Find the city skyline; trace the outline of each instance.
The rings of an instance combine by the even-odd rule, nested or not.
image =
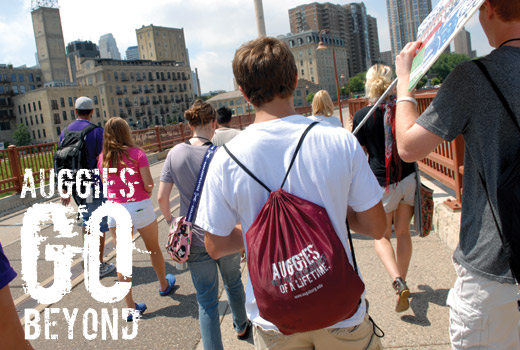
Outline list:
[[[190,2],[158,0],[146,5],[136,0],[103,2],[99,0],[92,0],[87,7],[72,0],[59,0],[65,44],[77,40],[91,40],[96,43],[101,35],[109,32],[113,34],[120,48],[137,45],[135,30],[150,24],[167,27],[184,28],[192,69],[198,68],[202,92],[233,89],[233,81],[231,63],[235,50],[243,43],[257,37],[254,6],[254,1],[235,0],[217,1],[205,0],[195,0]],[[3,45],[0,45],[0,63],[32,66],[36,64],[35,56],[36,48],[30,14],[30,0],[0,0],[0,29]],[[290,32],[288,9],[309,2],[305,1],[288,0],[281,2],[273,0],[263,0],[267,35],[272,36],[284,35]],[[381,51],[390,50],[386,5],[381,7],[381,0],[364,1],[368,14],[377,18],[380,46]],[[466,27],[472,35],[472,45],[479,55],[485,55],[493,49],[489,46],[478,21],[478,16],[474,16]],[[331,3],[343,5],[354,1],[331,1]],[[432,0],[434,7],[439,0]],[[228,20],[231,13],[234,20]]]

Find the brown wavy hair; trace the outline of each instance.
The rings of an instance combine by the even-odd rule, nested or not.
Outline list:
[[[286,98],[292,95],[296,85],[297,77],[297,69],[294,57],[286,43],[271,37],[262,37],[255,40],[245,43],[236,51],[232,65],[234,75],[237,83],[252,104],[258,107],[273,100],[277,97]]]
[[[120,117],[113,117],[108,120],[104,127],[103,142],[103,160],[102,162],[103,168],[118,168],[118,169],[129,166],[124,162],[123,155],[128,159],[135,163],[137,162],[130,157],[129,157],[127,149],[135,146],[128,123]]]
[[[190,126],[193,127],[201,126],[209,123],[216,119],[217,113],[212,105],[199,99],[197,99],[194,103],[189,109],[184,112],[184,115]]]

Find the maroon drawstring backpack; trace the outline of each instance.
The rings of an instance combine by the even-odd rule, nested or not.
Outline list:
[[[310,130],[317,122],[310,124],[301,136],[282,184],[278,190],[272,191],[263,183],[233,155],[225,145],[223,147],[230,156],[244,171],[269,192],[269,197],[246,234],[247,254],[247,266],[260,316],[277,326],[282,333],[287,335],[300,332],[306,332],[331,326],[350,317],[356,313],[365,286],[358,275],[350,233],[347,222],[348,234],[355,268],[350,264],[343,246],[333,227],[325,208],[286,192],[283,187],[305,137]]]

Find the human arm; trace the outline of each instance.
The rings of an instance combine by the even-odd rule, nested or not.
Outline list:
[[[350,228],[354,231],[378,240],[382,238],[386,227],[386,216],[381,200],[376,205],[369,209],[361,212],[355,212],[350,206],[347,210],[347,216]]]
[[[243,241],[242,230],[240,225],[236,225],[228,236],[223,236],[215,235],[205,230],[205,247],[209,255],[215,260],[228,255],[241,251],[244,247]]]
[[[0,291],[0,307],[3,313],[3,316],[0,320],[0,337],[2,341],[4,349],[21,349],[19,350],[33,349],[28,340],[25,339],[24,331],[20,322],[8,285],[5,285]]]
[[[170,202],[169,197],[174,184],[172,183],[160,181],[159,185],[158,194],[158,201],[159,207],[167,223],[170,224],[173,219],[170,210]]]
[[[435,134],[415,122],[419,116],[416,104],[408,101],[397,102],[395,128],[396,126],[396,139],[399,155],[403,161],[410,162],[422,159],[428,155],[431,151],[443,141],[441,137]],[[397,98],[410,97],[415,99],[415,93],[408,90],[410,75],[413,59],[421,42],[410,42],[405,46],[401,52],[396,58],[396,72],[398,80],[397,87]]]
[[[147,191],[150,197],[151,195],[154,187],[154,183],[150,170],[149,166],[139,167],[139,171],[143,181],[143,186],[144,186],[146,193]]]

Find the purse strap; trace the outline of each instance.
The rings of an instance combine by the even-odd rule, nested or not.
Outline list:
[[[317,121],[312,123],[306,128],[299,141],[297,145],[289,166],[281,185],[280,188],[282,188],[286,181],[289,173],[295,161],[297,155],[305,138],[308,133],[315,125],[319,123]],[[260,180],[231,153],[224,143],[223,147],[230,157],[250,176],[270,193],[272,191]],[[348,217],[346,220],[346,224],[348,236],[352,257],[354,268],[357,274],[359,273],[352,240],[351,235],[350,226],[349,228]]]
[[[191,223],[198,207],[200,197],[209,165],[218,146],[210,145],[205,153],[203,160],[194,191],[192,197],[186,218],[186,221]]]
[[[480,60],[474,60],[473,62],[477,65],[487,79],[501,102],[509,115],[520,132],[520,126],[509,104],[500,90],[496,84],[492,79],[488,71],[484,65]],[[486,182],[480,169],[477,163],[473,158],[470,153],[468,148],[468,155],[474,164],[485,191],[486,197],[489,204],[492,215],[503,246],[505,239],[501,227],[498,220],[499,215],[498,215],[492,202],[490,197]],[[520,309],[520,299],[518,303],[519,311]],[[511,269],[514,277],[516,277]]]

